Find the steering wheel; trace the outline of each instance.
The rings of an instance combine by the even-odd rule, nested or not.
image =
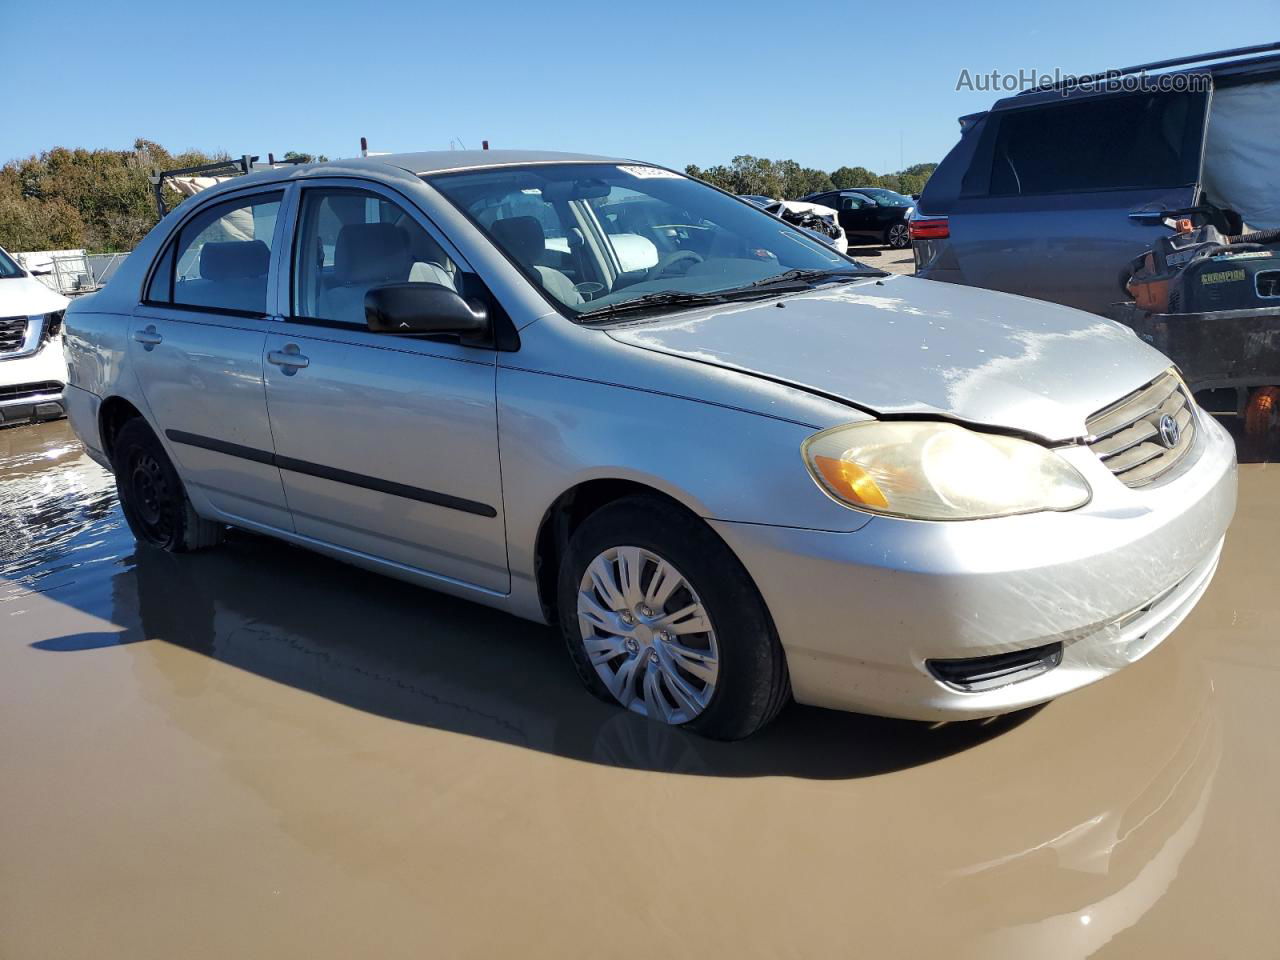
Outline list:
[[[676,250],[665,255],[652,267],[645,274],[645,280],[653,280],[661,278],[675,264],[687,260],[691,261],[691,265],[705,261],[703,256],[691,250]]]

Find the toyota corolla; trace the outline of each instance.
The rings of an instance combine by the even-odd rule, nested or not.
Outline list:
[[[176,552],[216,546],[228,527],[243,528],[559,627],[581,680],[593,693],[655,720],[731,740],[759,730],[788,701],[925,720],[983,718],[1043,702],[1107,676],[1147,654],[1184,618],[1211,581],[1236,500],[1234,447],[1222,428],[1199,409],[1169,361],[1118,324],[1048,303],[883,273],[858,263],[750,204],[678,173],[642,162],[575,155],[500,151],[405,154],[293,167],[241,176],[187,200],[156,226],[104,291],[76,300],[66,314],[69,416],[89,453],[114,473],[125,518],[141,544]]]

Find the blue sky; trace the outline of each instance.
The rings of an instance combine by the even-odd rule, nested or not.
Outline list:
[[[994,95],[955,90],[959,74],[1026,69],[1086,71],[1280,38],[1280,0],[1240,0],[1219,16],[1203,3],[1033,2],[931,2],[869,4],[726,2],[398,2],[314,0],[211,5],[63,0],[54,6],[0,0],[0,59],[9,82],[0,136],[0,162],[57,145],[124,148],[141,135],[169,147],[280,155],[289,148],[351,157],[362,134],[376,150],[447,149],[452,139],[477,148],[486,137],[494,147],[535,147],[619,154],[675,166],[712,164],[746,152],[826,168],[859,164],[880,172],[942,157],[958,137],[957,116],[987,107]]]

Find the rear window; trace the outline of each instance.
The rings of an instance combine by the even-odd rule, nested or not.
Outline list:
[[[1204,103],[1203,94],[1163,94],[1097,98],[1089,101],[1014,110],[999,114],[992,151],[978,153],[990,157],[989,195],[1008,196],[1115,190],[1129,188],[1166,188],[1194,183],[1198,178]]]
[[[259,315],[266,314],[267,281],[274,230],[282,193],[275,192],[231,200],[206,207],[188,221],[157,263],[147,295],[147,301],[218,311]]]

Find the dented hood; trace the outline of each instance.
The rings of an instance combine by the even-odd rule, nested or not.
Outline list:
[[[1171,362],[1119,324],[1088,313],[1040,301],[956,285],[900,276],[825,287],[776,301],[725,305],[611,329],[612,338],[630,345],[755,374],[840,399],[879,415],[928,415],[1023,432],[1054,441],[1084,437],[1087,417],[1158,376]]]

